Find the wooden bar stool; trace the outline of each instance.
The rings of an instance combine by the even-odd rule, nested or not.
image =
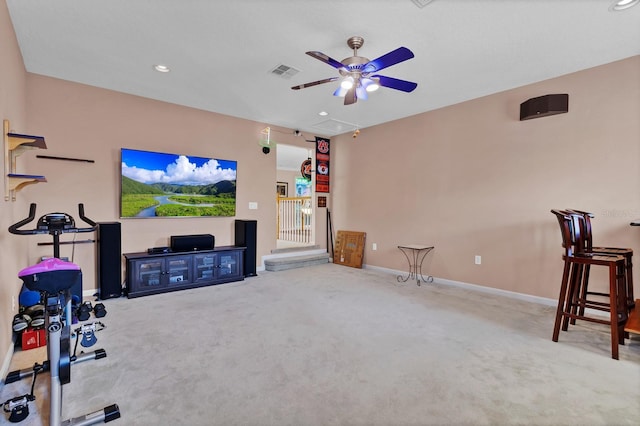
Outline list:
[[[578,319],[603,324],[609,325],[611,332],[611,355],[614,360],[619,358],[618,344],[624,344],[624,325],[627,318],[625,260],[624,256],[580,252],[575,248],[584,246],[579,233],[574,233],[574,228],[576,224],[575,218],[571,213],[560,210],[551,210],[558,220],[562,237],[562,245],[565,250],[562,257],[564,264],[561,286],[557,309],[552,340],[557,343],[560,330],[567,331],[570,320]],[[599,304],[588,303],[582,299],[581,294],[582,285],[586,266],[603,266],[608,268],[609,276],[609,302],[607,307]],[[582,305],[586,307],[609,312],[609,321],[603,318],[588,316],[579,309]]]
[[[590,253],[620,255],[625,257],[625,264],[626,286],[625,291],[627,302],[627,308],[629,314],[635,306],[634,290],[633,285],[633,262],[632,264],[633,250],[629,248],[593,246],[593,241],[591,219],[595,216],[591,213],[574,209],[568,209],[567,212],[580,215],[582,218],[581,224],[582,224],[581,232],[585,247],[584,248],[585,252]],[[608,297],[608,294],[588,291],[588,282],[589,270],[586,266],[584,281],[583,293],[582,295],[585,299],[591,294]],[[585,311],[582,308],[582,313]]]

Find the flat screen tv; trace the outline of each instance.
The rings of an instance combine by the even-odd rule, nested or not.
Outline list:
[[[235,216],[236,208],[236,180],[237,162],[233,161],[121,148],[121,173],[120,218],[179,217],[198,217]]]

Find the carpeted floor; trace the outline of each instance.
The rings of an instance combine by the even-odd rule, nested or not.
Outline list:
[[[551,342],[554,308],[436,283],[416,286],[415,282],[399,283],[388,273],[327,264],[295,270],[263,273],[242,282],[137,298],[106,299],[106,330],[97,333],[98,343],[90,349],[105,348],[108,358],[73,365],[71,383],[64,386],[63,418],[75,417],[117,402],[123,416],[112,425],[310,425],[638,425],[640,420],[640,336],[633,337],[620,350],[620,361],[611,360],[608,328],[583,322],[561,333],[559,343]],[[48,424],[47,375],[41,376],[29,418],[20,424],[27,426]],[[0,401],[28,391],[30,383],[27,379],[1,388]],[[38,350],[15,353],[11,370],[31,365]]]

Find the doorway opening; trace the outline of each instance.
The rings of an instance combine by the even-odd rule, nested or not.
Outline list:
[[[314,192],[313,175],[310,169],[303,170],[303,164],[308,160],[312,161],[313,150],[290,145],[279,144],[277,148],[277,172],[276,195],[277,222],[276,227],[278,249],[313,246],[315,242],[314,230],[315,224],[313,212],[314,208],[312,201]],[[303,171],[309,178],[303,177]]]

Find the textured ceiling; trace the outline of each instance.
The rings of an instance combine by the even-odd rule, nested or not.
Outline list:
[[[640,5],[623,12],[609,12],[610,0],[435,0],[420,9],[410,0],[250,0],[238,1],[154,0],[55,0],[6,0],[27,70],[35,73],[293,129],[299,129],[311,135],[331,136],[367,127],[640,54]],[[414,51],[415,58],[383,70],[382,75],[418,82],[418,88],[411,94],[384,88],[353,105],[344,106],[341,98],[331,96],[338,84],[334,82],[294,91],[291,86],[339,75],[335,69],[305,54],[309,50],[318,50],[339,61],[352,55],[345,41],[355,34],[366,40],[358,55],[374,59],[402,45]],[[300,72],[286,79],[269,72],[283,63]],[[172,71],[164,74],[153,71],[153,64],[166,64]],[[322,109],[330,114],[324,117],[317,115]]]

